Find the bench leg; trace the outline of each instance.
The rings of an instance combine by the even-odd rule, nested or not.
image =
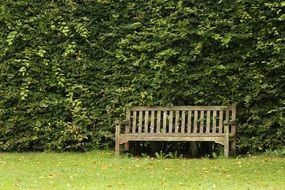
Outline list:
[[[225,158],[228,158],[229,156],[229,142],[230,144],[229,139],[229,130],[228,125],[225,125],[225,129],[224,127],[225,131],[224,146],[224,154]]]
[[[225,141],[224,146],[224,154],[225,158],[228,158],[229,156],[229,142],[227,141]]]
[[[127,151],[128,153],[129,149],[129,142],[126,142],[125,145],[125,151]]]
[[[121,127],[119,122],[117,121],[116,120],[115,133],[115,154],[118,155],[120,154],[120,139],[119,137],[120,133],[120,129]]]
[[[115,146],[115,154],[118,155],[120,154],[120,145],[119,141],[116,141]]]
[[[197,156],[198,155],[198,151],[197,142],[195,142],[191,141],[189,147],[190,155],[193,156]]]
[[[235,156],[236,154],[236,140],[233,140],[231,143],[231,155]]]

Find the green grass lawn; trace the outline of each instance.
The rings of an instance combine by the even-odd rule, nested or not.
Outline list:
[[[261,156],[254,156],[237,159],[159,159],[118,157],[114,156],[113,152],[103,151],[101,152],[79,153],[0,153],[0,189],[6,190],[13,189],[88,189],[96,190],[107,189],[136,189],[141,190],[169,189],[173,190],[178,189],[194,189],[209,190],[213,189],[260,190],[281,190],[285,189],[285,157]]]

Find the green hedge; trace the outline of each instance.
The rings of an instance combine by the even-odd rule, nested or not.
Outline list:
[[[73,1],[67,0],[44,2],[38,0],[18,1],[3,0],[0,4],[0,133],[0,150],[10,151],[41,150],[84,150],[112,145],[114,129],[113,122],[114,117],[124,117],[124,107],[134,105],[213,105],[228,104],[234,102],[238,102],[239,134],[238,145],[240,151],[260,151],[285,147],[285,106],[284,19],[284,11],[285,2],[262,0],[253,3],[248,0],[229,2],[225,1],[165,0],[119,0]]]

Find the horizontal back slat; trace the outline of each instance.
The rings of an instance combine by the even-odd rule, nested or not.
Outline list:
[[[225,106],[182,106],[164,107],[151,107],[143,106],[140,106],[136,107],[131,107],[130,110],[133,111],[182,111],[199,110],[205,110],[203,111],[212,110],[225,110],[229,107]]]

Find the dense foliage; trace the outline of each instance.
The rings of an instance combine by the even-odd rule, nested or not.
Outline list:
[[[284,36],[285,26],[284,1],[276,1],[260,0],[253,3],[248,0],[230,1],[160,0],[122,0],[118,1],[104,0],[87,1],[65,0],[54,1],[24,0],[16,1],[2,0],[0,6],[0,150],[83,150],[112,144],[114,128],[112,119],[124,116],[124,107],[134,105],[217,105],[237,102],[239,118],[238,145],[240,151],[255,151],[285,147],[285,89]]]

